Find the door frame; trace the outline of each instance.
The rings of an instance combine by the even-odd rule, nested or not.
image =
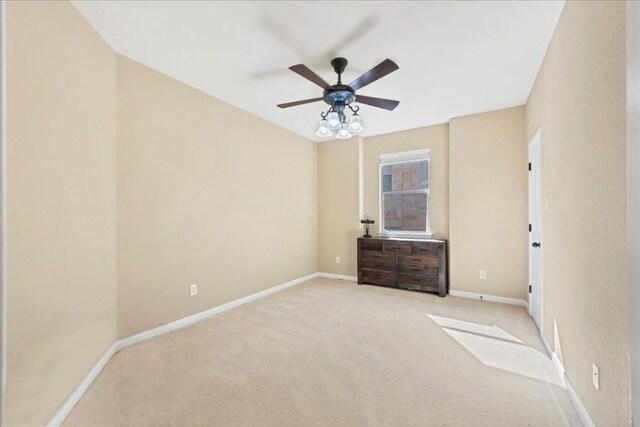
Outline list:
[[[539,176],[538,188],[539,217],[539,239],[542,244],[544,202],[543,192],[542,161],[542,128],[538,128],[534,135],[528,143],[527,157],[529,162],[531,162],[531,155],[532,147],[537,143],[538,157],[538,162],[536,169],[540,171]],[[544,310],[543,305],[544,301],[543,270],[543,244],[536,249],[539,253],[539,274],[536,292],[539,300],[539,313],[537,313],[539,322],[537,322],[534,313],[534,305],[533,292],[528,293],[529,302],[528,307],[529,315],[533,318],[541,333],[543,332],[544,318]],[[527,238],[528,246],[528,280],[530,286],[531,284],[532,268],[532,246],[533,240],[529,231]],[[531,173],[527,173],[528,182],[527,186],[528,200],[528,207],[529,224],[531,224],[531,205],[532,201],[531,182],[532,178]]]

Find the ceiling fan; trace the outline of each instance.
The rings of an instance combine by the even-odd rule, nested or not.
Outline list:
[[[338,77],[337,85],[330,85],[310,69],[303,64],[292,65],[289,69],[324,89],[323,96],[276,105],[280,108],[287,108],[319,101],[323,101],[332,107],[325,113],[321,113],[322,118],[316,135],[320,137],[327,137],[332,135],[332,131],[336,131],[336,137],[342,139],[350,138],[352,134],[360,133],[364,130],[361,125],[360,118],[357,113],[360,107],[350,105],[355,102],[393,111],[399,103],[398,101],[355,94],[357,90],[399,69],[398,65],[390,59],[386,59],[359,77],[348,85],[342,84],[341,77],[348,63],[347,59],[339,57],[332,60],[331,64]],[[345,108],[349,108],[353,113],[348,125],[346,124]]]

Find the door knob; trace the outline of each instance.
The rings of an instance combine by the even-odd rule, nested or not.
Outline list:
[[[538,242],[533,242],[532,245],[534,248],[537,248],[541,246],[542,245]]]

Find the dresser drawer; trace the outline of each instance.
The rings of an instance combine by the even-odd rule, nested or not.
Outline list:
[[[439,263],[439,258],[435,256],[423,256],[403,255],[399,255],[398,263],[406,265],[414,265],[428,267],[438,267]]]
[[[438,291],[439,286],[439,282],[438,278],[433,278],[421,276],[417,276],[402,274],[398,274],[398,286],[409,289],[431,290]]]
[[[392,263],[386,263],[378,261],[361,260],[360,264],[360,268],[368,269],[373,270],[379,270],[384,271],[395,272],[396,268],[396,264]]]
[[[419,256],[438,256],[442,249],[441,245],[431,244],[413,244],[411,247],[411,254]]]
[[[361,280],[366,283],[377,284],[381,285],[394,286],[396,285],[396,274],[392,272],[387,272],[375,270],[361,269]]]
[[[410,244],[394,243],[385,243],[384,246],[384,252],[391,253],[411,254],[412,253]]]
[[[383,253],[379,252],[368,251],[364,250],[366,251],[361,251],[361,256],[362,260],[366,260],[377,261],[387,263],[396,263],[396,255],[394,254]]]
[[[382,252],[383,250],[383,243],[378,241],[362,241],[361,240],[360,245],[361,250],[373,251]]]
[[[416,275],[433,278],[438,278],[439,274],[439,269],[431,267],[426,267],[419,265],[410,265],[398,264],[398,272],[407,274]]]

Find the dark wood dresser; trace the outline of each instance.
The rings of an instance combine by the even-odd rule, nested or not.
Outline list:
[[[443,240],[372,238],[358,238],[358,284],[373,284],[429,292],[437,292],[440,297],[445,297],[448,291],[447,242]]]

